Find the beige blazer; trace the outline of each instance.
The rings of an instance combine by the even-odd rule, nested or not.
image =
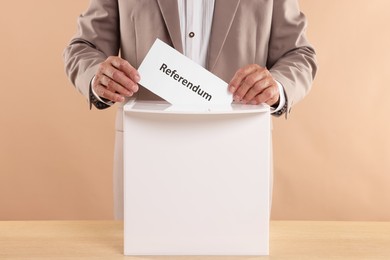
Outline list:
[[[207,62],[207,69],[227,82],[229,82],[237,70],[246,65],[255,63],[268,68],[275,79],[283,85],[287,100],[288,107],[286,115],[291,112],[291,108],[306,95],[311,87],[316,70],[315,52],[306,38],[305,31],[307,23],[304,15],[300,12],[297,0],[216,0],[211,32]],[[120,55],[137,69],[157,37],[182,52],[183,48],[181,39],[177,0],[91,0],[88,10],[78,18],[78,31],[64,52],[64,56],[66,71],[74,86],[89,100],[89,84],[96,72],[98,65],[109,56]],[[122,215],[122,116],[121,105],[119,105],[116,124],[117,133],[114,172],[114,183],[117,218]],[[141,87],[136,96],[140,99],[158,99],[155,95]]]

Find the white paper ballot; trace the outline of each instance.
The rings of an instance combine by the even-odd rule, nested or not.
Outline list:
[[[204,68],[160,40],[156,40],[138,69],[141,77],[140,84],[173,105],[181,105],[201,107],[226,107],[230,105],[233,99],[232,95],[228,90],[228,84]]]

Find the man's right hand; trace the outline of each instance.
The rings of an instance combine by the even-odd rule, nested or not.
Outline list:
[[[125,99],[125,97],[130,97],[139,90],[137,83],[140,81],[140,76],[137,70],[133,67],[125,60],[119,57],[115,56],[111,56],[101,63],[95,76],[92,87],[95,93],[101,97],[109,100],[115,102],[123,102]]]

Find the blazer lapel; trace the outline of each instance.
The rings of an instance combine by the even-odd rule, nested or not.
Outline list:
[[[183,48],[181,38],[180,23],[177,0],[157,0],[164,19],[169,34],[173,44],[173,47],[180,52],[183,53]]]
[[[220,54],[225,41],[235,16],[240,0],[216,0],[215,3],[214,13],[212,27],[211,31],[209,48],[208,61],[207,68],[212,71]]]

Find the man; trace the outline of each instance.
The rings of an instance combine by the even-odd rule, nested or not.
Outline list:
[[[305,37],[306,21],[304,15],[300,12],[297,0],[137,0],[91,0],[90,7],[78,20],[79,30],[66,49],[64,55],[67,73],[73,84],[88,100],[90,104],[100,109],[108,108],[115,102],[120,102],[116,124],[116,146],[114,172],[114,183],[116,216],[120,218],[122,214],[122,163],[122,106],[127,97],[135,96],[139,99],[159,99],[154,94],[137,84],[141,76],[137,71],[138,67],[157,37],[167,43],[197,62],[227,82],[236,102],[252,104],[268,103],[273,109],[273,114],[277,116],[290,113],[292,106],[302,99],[309,90],[316,72],[315,52]]]

